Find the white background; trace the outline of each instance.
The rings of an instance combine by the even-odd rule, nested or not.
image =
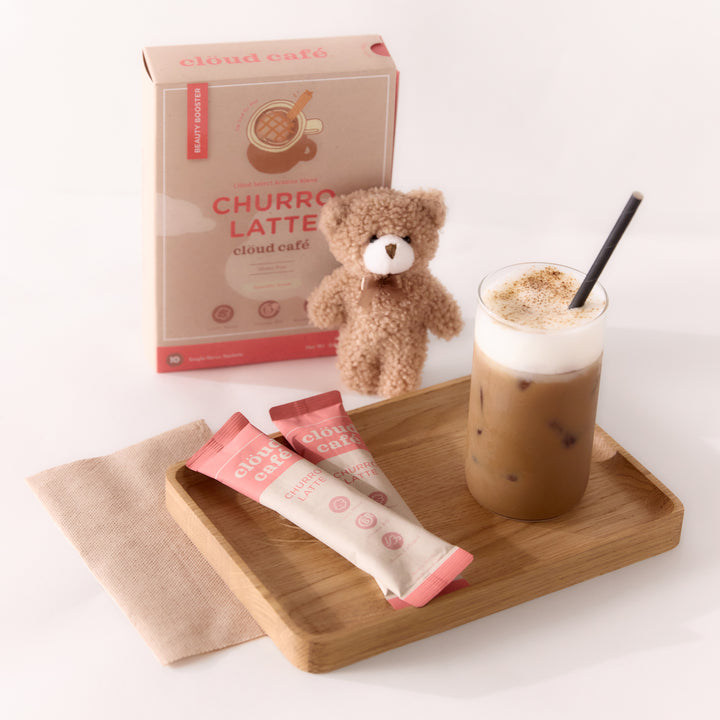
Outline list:
[[[13,0],[3,8],[0,30],[1,85],[0,198],[2,237],[0,267],[3,505],[0,541],[0,715],[9,718],[241,717],[351,718],[432,717],[464,713],[483,718],[717,718],[717,680],[720,663],[720,491],[718,487],[720,331],[716,308],[720,253],[720,3],[709,0],[395,1],[387,0],[242,2],[50,2]],[[432,342],[424,386],[469,373],[475,284],[484,273],[504,263],[541,259],[587,268],[632,190],[642,191],[646,199],[602,278],[612,300],[598,422],[680,497],[687,511],[680,547],[658,557],[320,677],[294,669],[266,638],[163,669],[23,482],[25,477],[57,464],[110,452],[201,417],[215,429],[237,408],[269,431],[268,406],[339,386],[333,358],[159,375],[148,364],[141,342],[141,47],[149,45],[362,34],[382,34],[401,72],[394,183],[397,188],[436,187],[444,191],[450,211],[433,271],[459,298],[467,324],[460,339]],[[349,408],[375,400],[344,393]]]

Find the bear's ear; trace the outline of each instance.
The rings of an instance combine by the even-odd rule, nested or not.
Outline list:
[[[446,212],[446,206],[442,194],[439,190],[431,189],[425,190],[415,190],[408,193],[409,196],[418,199],[429,214],[437,229],[441,228],[445,222]]]
[[[348,214],[351,204],[347,196],[342,196],[331,197],[322,207],[319,220],[319,229],[327,236],[331,238],[344,222]]]

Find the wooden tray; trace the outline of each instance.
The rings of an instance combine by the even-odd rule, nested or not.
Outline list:
[[[593,463],[588,491],[579,507],[559,519],[536,523],[508,520],[485,510],[473,500],[464,483],[463,454],[469,378],[461,378],[393,400],[380,402],[349,413],[362,436],[387,475],[427,529],[474,554],[475,560],[463,573],[470,586],[436,598],[423,608],[392,609],[380,594],[374,580],[284,518],[219,483],[178,464],[167,470],[166,501],[169,512],[288,659],[303,671],[324,672],[443,631],[671,549],[679,542],[684,510],[679,500],[600,428],[596,430]],[[419,472],[407,474],[410,457]]]

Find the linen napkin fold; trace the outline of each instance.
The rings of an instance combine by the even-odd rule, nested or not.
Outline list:
[[[26,480],[60,529],[73,544],[93,574],[124,612],[162,664],[169,664],[185,658],[241,643],[264,635],[262,630],[172,518],[165,507],[164,492],[165,471],[169,466],[190,456],[208,440],[212,433],[204,421],[200,420],[164,433],[109,455],[70,463],[44,471]]]

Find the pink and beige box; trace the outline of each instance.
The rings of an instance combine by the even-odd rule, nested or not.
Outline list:
[[[328,198],[360,188],[391,185],[398,72],[379,35],[248,43],[153,47],[145,48],[145,106],[144,231],[148,333],[153,359],[159,372],[224,366],[335,354],[336,332],[319,331],[308,322],[305,305],[309,292],[337,266],[318,227],[318,214]]]

